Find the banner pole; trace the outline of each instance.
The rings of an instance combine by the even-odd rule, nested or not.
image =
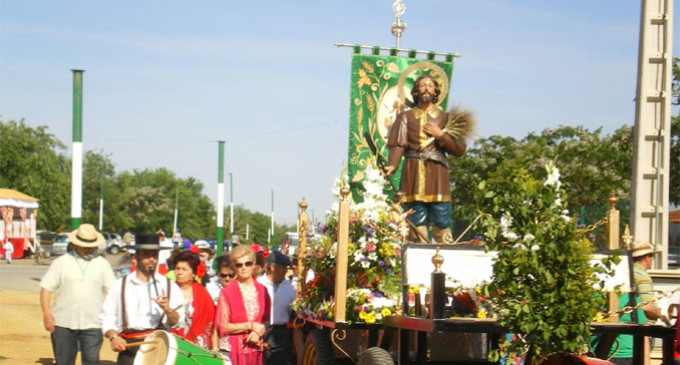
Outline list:
[[[358,47],[362,49],[368,49],[372,50],[377,49],[385,51],[392,51],[405,53],[426,54],[428,55],[431,54],[448,57],[449,56],[457,58],[462,56],[462,54],[458,53],[433,52],[429,51],[404,49],[400,48],[380,47],[364,45],[360,45],[344,43],[340,42],[335,42],[334,45],[338,47],[349,47],[351,48]]]

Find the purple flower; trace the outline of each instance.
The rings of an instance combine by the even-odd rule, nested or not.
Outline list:
[[[386,268],[386,273],[389,274],[393,271],[392,270],[388,268],[387,270]]]
[[[380,262],[379,260],[379,266],[385,266],[385,262],[381,260]]]

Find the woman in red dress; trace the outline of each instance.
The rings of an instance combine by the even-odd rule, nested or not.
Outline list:
[[[203,348],[209,349],[211,346],[211,337],[213,326],[215,311],[215,305],[208,292],[200,283],[195,280],[195,276],[201,272],[205,273],[205,268],[198,255],[188,251],[183,251],[178,254],[174,261],[175,279],[182,292],[184,299],[184,306],[180,310],[185,311],[185,323],[179,323],[177,329],[171,329],[171,332]]]
[[[232,364],[239,365],[262,365],[263,351],[266,345],[263,341],[266,330],[266,326],[269,322],[271,301],[266,288],[257,282],[252,275],[256,257],[253,250],[248,245],[239,245],[233,249],[230,255],[232,266],[236,273],[236,280],[234,280],[221,291],[218,301],[216,319],[217,329],[220,340],[220,350],[228,351]]]

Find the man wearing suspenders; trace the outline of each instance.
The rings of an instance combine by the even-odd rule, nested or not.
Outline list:
[[[183,320],[183,312],[178,310],[183,304],[183,297],[180,288],[173,282],[156,272],[160,247],[158,235],[153,234],[138,234],[135,238],[135,259],[137,265],[135,271],[117,280],[105,299],[100,317],[103,335],[110,341],[112,350],[119,353],[117,364],[122,365],[133,365],[138,346],[127,347],[128,344],[142,341],[145,336],[156,330],[172,327]]]

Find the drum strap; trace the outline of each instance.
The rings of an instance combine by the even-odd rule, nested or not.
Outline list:
[[[129,333],[126,311],[125,291],[127,278],[127,275],[125,275],[122,280],[121,296],[122,318],[122,333]],[[165,278],[167,279],[167,289],[168,293],[167,297],[169,301],[169,299],[171,294],[171,290],[172,286],[169,278]],[[163,323],[165,316],[164,312],[160,319],[159,323],[156,328],[159,329],[164,329]],[[152,280],[156,280],[153,277]]]

